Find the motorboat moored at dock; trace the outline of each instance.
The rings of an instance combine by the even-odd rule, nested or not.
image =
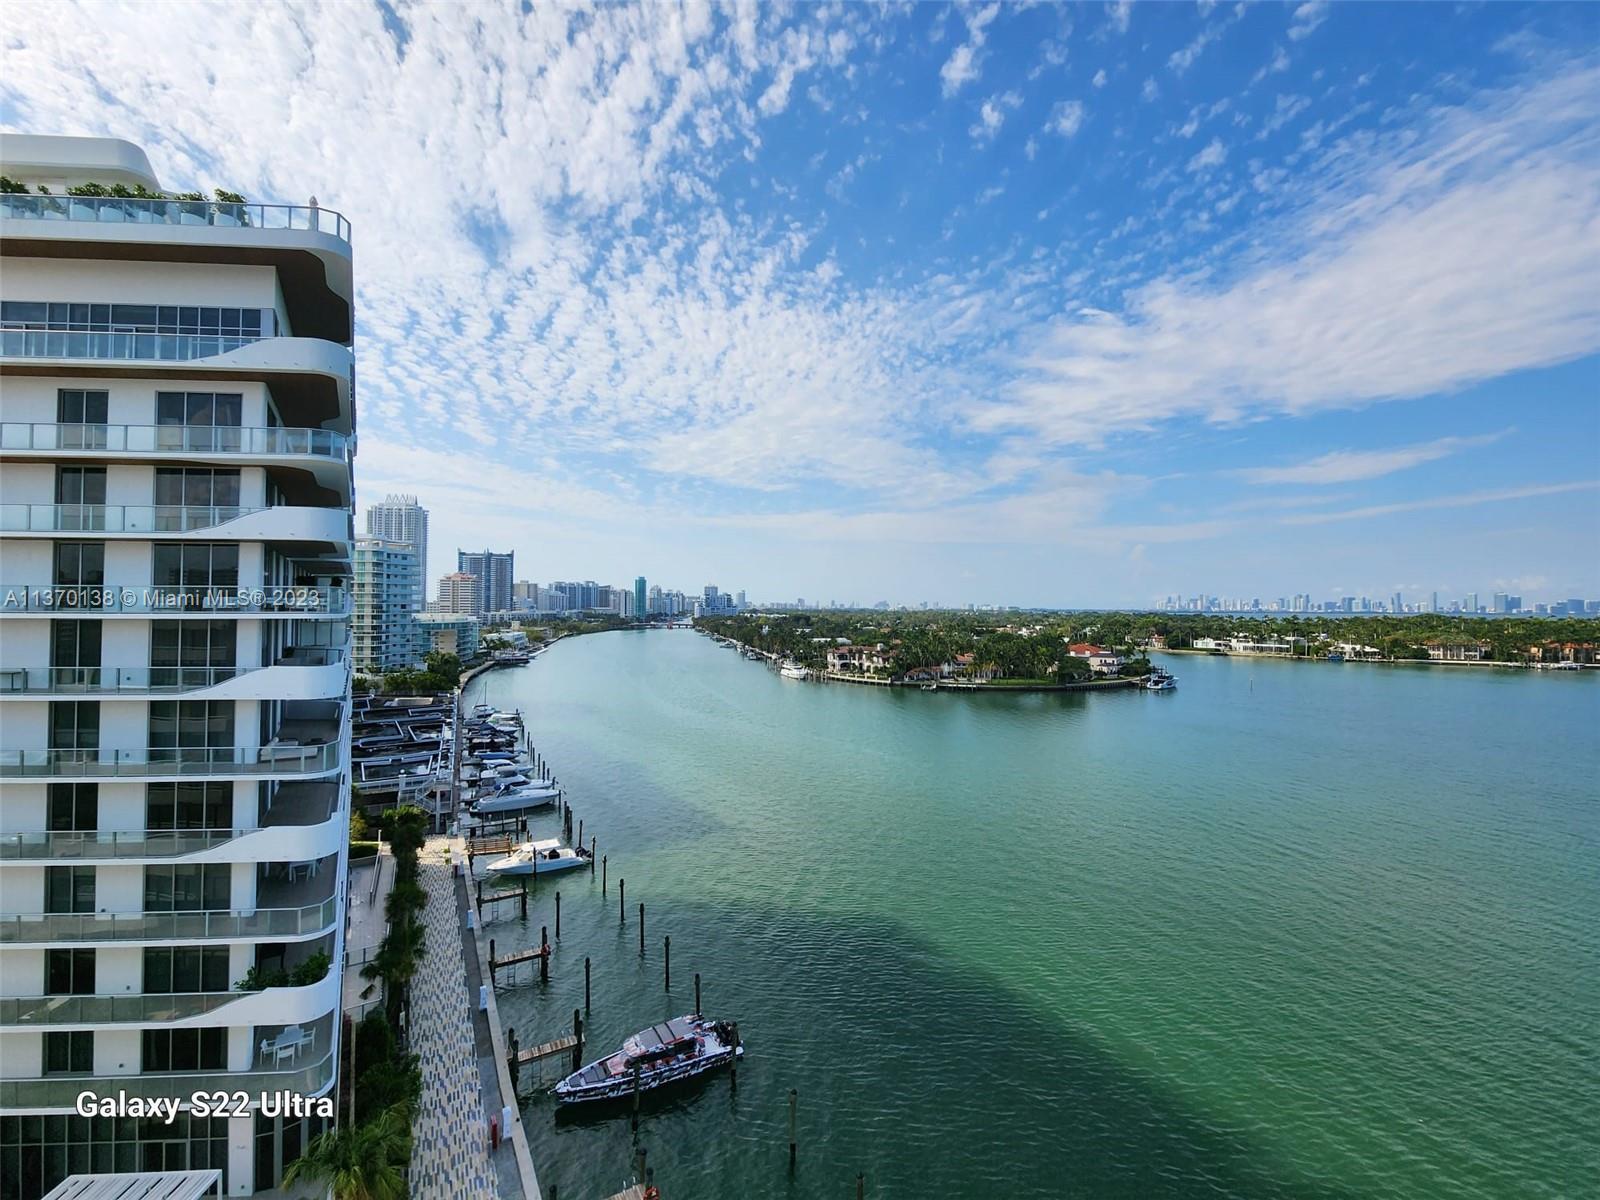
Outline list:
[[[810,676],[810,669],[789,659],[782,664],[779,672],[782,677],[790,679],[805,680]]]
[[[629,1098],[634,1094],[690,1078],[731,1063],[744,1054],[736,1023],[710,1021],[695,1013],[656,1024],[627,1038],[619,1052],[587,1064],[555,1085],[554,1096],[563,1103],[591,1102]]]
[[[1176,688],[1176,678],[1170,673],[1159,667],[1153,667],[1143,686],[1145,690],[1154,691],[1170,691]]]
[[[589,852],[582,848],[574,849],[564,845],[557,839],[523,842],[507,856],[486,865],[485,870],[492,874],[506,876],[537,875],[589,866],[591,859]]]

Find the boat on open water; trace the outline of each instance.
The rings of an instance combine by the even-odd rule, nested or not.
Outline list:
[[[1176,688],[1176,678],[1164,669],[1157,667],[1153,667],[1143,686],[1145,690],[1156,691],[1170,691]]]
[[[624,1099],[637,1093],[685,1080],[731,1063],[744,1054],[736,1023],[711,1021],[695,1013],[656,1024],[627,1038],[619,1051],[588,1064],[555,1085],[554,1094],[560,1102],[571,1103]]]

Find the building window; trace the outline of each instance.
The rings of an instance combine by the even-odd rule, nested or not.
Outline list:
[[[52,701],[50,705],[50,748],[60,750],[85,749],[97,749],[99,742],[99,703],[95,701]]]
[[[240,494],[240,471],[236,469],[192,468],[157,468],[155,474],[154,503],[159,506],[238,507]]]
[[[145,994],[223,993],[229,991],[229,952],[227,947],[193,947],[159,948],[150,947],[143,951],[143,990]]]
[[[212,1027],[193,1029],[152,1029],[143,1031],[141,1038],[141,1068],[144,1073],[155,1072],[216,1071],[225,1070],[227,1065],[227,1029]]]
[[[53,783],[48,785],[48,829],[53,832],[92,831],[98,829],[98,783]]]
[[[45,868],[45,912],[52,914],[93,913],[95,909],[96,883],[95,868],[83,866],[50,866]]]
[[[96,950],[91,949],[47,949],[45,957],[45,992],[51,995],[91,995],[95,993]]]
[[[106,467],[58,466],[56,470],[56,503],[62,505],[104,505],[106,501]]]
[[[222,620],[174,620],[151,622],[151,684],[155,687],[204,687],[233,677],[237,653],[237,622]]]
[[[260,338],[262,334],[264,310],[257,308],[238,308],[152,305],[7,301],[0,304],[0,324],[13,329],[79,332],[183,334]],[[267,327],[275,332],[275,314],[266,309]]]
[[[232,394],[205,392],[157,392],[156,425],[167,427],[240,427],[242,423],[242,394]]]
[[[153,547],[153,583],[156,587],[171,588],[177,587],[202,589],[217,588],[235,589],[238,585],[239,548],[236,544],[181,543],[156,543]]]
[[[144,910],[150,912],[218,911],[230,908],[232,867],[226,863],[149,866],[145,867]]]
[[[58,446],[63,449],[99,449],[107,446],[108,395],[107,391],[73,389],[58,389],[57,423],[64,427],[57,430]]]
[[[209,761],[212,756],[177,753],[199,749],[224,750],[234,746],[234,701],[153,701],[149,706],[149,741],[151,761]]]
[[[43,1037],[44,1047],[43,1064],[44,1074],[88,1074],[94,1070],[93,1033],[88,1031],[46,1032]]]
[[[102,586],[104,582],[104,543],[57,542],[55,546],[54,584],[69,586]]]
[[[57,668],[98,668],[101,664],[102,623],[98,620],[52,620],[51,625],[51,666]]]
[[[233,784],[226,782],[187,782],[153,783],[147,785],[147,808],[146,827],[150,830],[227,830],[232,828]]]

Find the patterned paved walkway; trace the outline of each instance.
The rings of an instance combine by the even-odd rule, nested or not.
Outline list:
[[[422,1091],[413,1127],[414,1142],[410,1194],[416,1200],[497,1200],[496,1168],[490,1159],[472,1017],[477,998],[468,996],[462,947],[462,914],[458,911],[452,869],[443,863],[448,840],[431,838],[420,855],[420,879],[429,897],[424,911],[428,951],[412,984],[413,1049],[421,1056]]]

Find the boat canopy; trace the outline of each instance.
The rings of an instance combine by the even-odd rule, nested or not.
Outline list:
[[[680,1017],[654,1025],[629,1037],[624,1044],[624,1051],[631,1057],[648,1055],[686,1039],[693,1039],[697,1034],[690,1020]]]

